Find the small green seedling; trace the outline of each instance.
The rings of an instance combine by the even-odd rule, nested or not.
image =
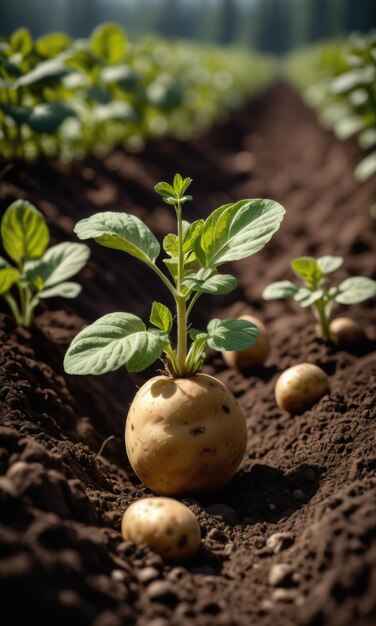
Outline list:
[[[37,208],[28,201],[17,200],[8,207],[3,216],[1,224],[1,236],[3,249],[12,262],[8,262],[5,258],[0,257],[0,296],[3,296],[10,308],[17,324],[28,327],[33,323],[34,311],[40,299],[44,299],[57,296],[72,298],[76,297],[81,291],[81,285],[67,280],[80,271],[86,263],[90,253],[89,247],[84,244],[66,242],[58,244],[47,249],[50,239],[49,230],[43,215]]]
[[[237,286],[236,277],[217,271],[223,264],[250,256],[262,248],[278,229],[284,213],[283,206],[270,200],[244,200],[218,208],[206,220],[184,221],[182,215],[184,205],[193,198],[186,193],[192,181],[177,174],[172,185],[164,182],[154,187],[166,203],[174,208],[177,219],[177,234],[169,234],[164,238],[163,247],[167,256],[163,261],[167,271],[162,271],[157,263],[160,252],[160,244],[147,226],[138,218],[128,214],[107,212],[96,214],[77,223],[75,231],[82,240],[92,238],[102,245],[126,252],[144,262],[158,277],[175,301],[176,315],[162,302],[154,302],[151,309],[149,329],[139,317],[130,313],[120,312],[106,315],[83,330],[75,337],[66,354],[64,364],[66,372],[73,374],[101,374],[124,366],[131,372],[140,372],[162,357],[165,365],[165,374],[151,379],[140,388],[129,409],[125,435],[128,458],[135,472],[146,485],[159,494],[173,495],[218,489],[229,481],[239,466],[246,448],[247,432],[244,417],[231,392],[215,378],[199,373],[207,347],[220,351],[245,349],[253,345],[258,337],[257,326],[245,320],[211,320],[204,331],[191,328],[189,320],[193,307],[202,294],[227,294]],[[176,320],[176,335],[171,333]]]
[[[327,286],[327,274],[334,272],[343,264],[343,258],[329,255],[315,259],[311,257],[302,257],[292,260],[291,265],[293,272],[303,281],[304,286],[300,287],[288,280],[274,282],[267,286],[263,292],[263,298],[267,300],[292,298],[303,307],[311,306],[320,326],[322,337],[327,341],[330,336],[330,316],[334,303],[345,304],[358,304],[376,295],[376,281],[366,277],[355,276],[346,279],[336,286],[331,287]]]

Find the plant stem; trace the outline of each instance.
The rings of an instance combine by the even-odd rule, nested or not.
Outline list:
[[[34,310],[38,303],[38,299],[36,298],[33,299],[32,294],[28,288],[27,291],[27,306],[25,312],[24,323],[25,327],[29,327],[32,325],[34,317]]]
[[[12,313],[17,324],[18,325],[23,325],[23,319],[16,301],[12,295],[8,292],[8,293],[4,294],[4,298],[6,301]]]
[[[176,300],[177,306],[177,324],[178,328],[177,347],[176,360],[178,369],[177,374],[182,377],[186,375],[186,367],[187,345],[187,323],[186,302],[184,297],[178,296]]]
[[[170,291],[176,301],[177,293],[177,292],[173,285],[160,269],[155,265],[150,263],[149,266],[158,276]]]
[[[176,297],[177,313],[177,351],[176,355],[177,369],[178,369],[177,373],[180,377],[186,375],[187,340],[187,320],[186,297],[181,295],[181,291],[183,278],[184,266],[183,236],[182,219],[182,207],[180,202],[178,199],[176,209],[178,229],[178,270],[177,287],[178,293]]]
[[[318,316],[318,318],[320,325],[322,337],[325,341],[329,339],[329,319],[325,311],[326,307],[326,301],[322,298],[316,302],[316,309]]]
[[[176,210],[177,215],[178,231],[178,279],[177,284],[179,295],[181,292],[182,282],[183,278],[184,262],[183,239],[182,224],[182,209],[180,201],[178,199]]]
[[[34,308],[37,306],[38,300],[32,297],[32,294],[30,290],[27,286],[18,285],[20,297],[21,309],[21,313],[20,317],[21,321],[20,323],[27,328],[32,325]]]

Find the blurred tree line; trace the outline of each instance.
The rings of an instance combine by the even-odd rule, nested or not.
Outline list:
[[[256,48],[266,52],[281,54],[300,45],[354,30],[366,31],[376,26],[376,0],[0,0],[0,34],[8,34],[21,26],[27,26],[35,36],[54,30],[62,30],[75,37],[86,36],[98,24],[105,21],[117,21],[130,33],[156,32],[167,37],[180,37],[225,44],[234,44]]]

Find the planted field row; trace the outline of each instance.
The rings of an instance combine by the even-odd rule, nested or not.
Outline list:
[[[316,110],[323,125],[333,131],[339,139],[344,140],[356,136],[360,147],[370,151],[358,164],[355,170],[355,176],[360,181],[366,180],[376,172],[376,33],[372,32],[367,35],[353,34],[344,41],[333,41],[293,54],[287,63],[287,72],[291,80],[303,91],[306,102]]]
[[[273,76],[274,62],[255,54],[195,45],[185,42],[169,42],[150,37],[131,41],[119,25],[106,24],[97,28],[88,39],[73,40],[63,33],[52,33],[33,41],[27,29],[20,29],[8,38],[0,38],[0,151],[5,158],[17,157],[31,159],[43,154],[69,160],[75,157],[82,157],[96,149],[107,151],[124,143],[131,149],[139,150],[146,138],[168,135],[187,140],[195,131],[204,129],[227,110],[238,107],[245,99],[265,86]]]

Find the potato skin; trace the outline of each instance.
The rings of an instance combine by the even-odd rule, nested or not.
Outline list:
[[[137,544],[146,544],[165,559],[172,560],[184,560],[193,556],[199,547],[201,539],[201,532],[197,518],[189,508],[180,502],[170,498],[160,497],[150,497],[141,499],[131,504],[125,512],[122,521],[121,530],[123,538]]]
[[[256,343],[252,347],[239,351],[227,351],[222,353],[225,363],[230,367],[240,370],[259,365],[263,365],[268,357],[270,352],[270,342],[265,325],[257,318],[250,315],[243,315],[237,319],[239,319],[248,321],[254,324],[258,329],[260,333]]]
[[[275,388],[275,396],[278,407],[292,414],[300,413],[309,408],[319,400],[324,395],[330,392],[329,381],[325,372],[317,366],[309,363],[302,363],[293,366],[284,371],[277,381]]]
[[[155,377],[145,383],[139,390],[130,407],[126,423],[125,440],[128,457],[134,471],[144,484],[158,494],[167,495],[178,495],[212,491],[220,489],[233,477],[241,462],[246,448],[247,434],[245,419],[234,397],[225,385],[212,376],[199,373],[191,377],[175,379],[162,376]]]
[[[330,338],[337,346],[349,346],[347,347],[356,346],[368,340],[367,339],[366,333],[360,324],[354,320],[344,317],[340,317],[333,319],[330,323],[329,330]]]

